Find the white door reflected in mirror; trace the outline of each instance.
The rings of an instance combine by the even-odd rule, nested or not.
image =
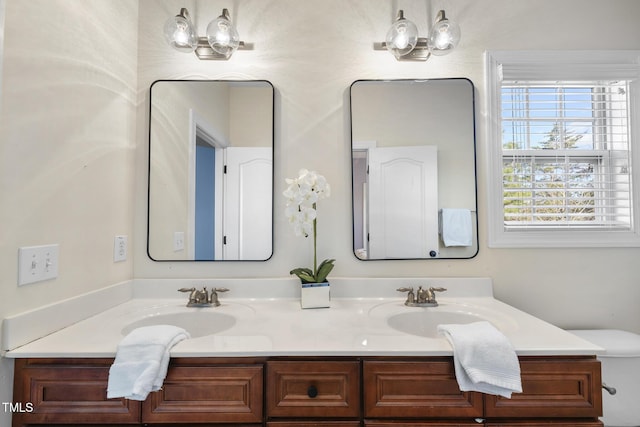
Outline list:
[[[367,241],[363,242],[363,248],[367,248],[366,254],[374,259],[400,259],[429,257],[432,252],[438,253],[438,221],[437,198],[438,189],[437,174],[437,146],[415,146],[413,147],[385,147],[369,149],[367,157],[368,183],[368,205],[363,208],[368,226]]]

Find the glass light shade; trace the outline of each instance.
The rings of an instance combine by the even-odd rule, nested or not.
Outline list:
[[[189,53],[194,52],[197,46],[198,40],[193,26],[191,22],[187,17],[180,15],[168,19],[164,27],[164,35],[166,40],[169,45],[180,52]]]
[[[214,51],[229,58],[233,54],[238,47],[240,42],[238,33],[231,21],[223,14],[219,17],[209,23],[206,31],[208,43]]]
[[[428,49],[433,55],[440,56],[450,53],[459,43],[461,36],[460,28],[456,23],[447,19],[444,19],[435,23],[429,34],[427,45]]]
[[[388,32],[385,40],[387,49],[397,58],[399,58],[411,52],[415,47],[418,41],[418,30],[416,26],[412,21],[403,18],[397,20],[391,27]]]

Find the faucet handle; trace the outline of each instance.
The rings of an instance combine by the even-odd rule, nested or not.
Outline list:
[[[405,302],[405,305],[410,305],[415,303],[415,297],[414,288],[412,287],[402,287],[397,289],[397,291],[402,292],[407,292],[407,298]]]
[[[191,292],[195,291],[195,288],[193,287],[191,288],[182,288],[178,289],[178,291],[183,292]]]
[[[209,303],[216,307],[220,305],[220,303],[218,297],[218,292],[226,292],[230,290],[226,288],[213,288],[211,291],[209,299]]]
[[[427,303],[431,303],[437,306],[438,304],[436,300],[435,292],[442,292],[446,291],[446,289],[441,287],[429,287],[427,292],[426,290],[427,296]]]

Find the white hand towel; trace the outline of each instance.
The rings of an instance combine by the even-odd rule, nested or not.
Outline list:
[[[455,246],[472,246],[472,226],[471,211],[468,209],[455,209],[445,208],[441,210],[440,226],[443,243],[448,247]]]
[[[184,329],[169,325],[156,325],[137,328],[130,332],[120,343],[118,347],[115,360],[109,371],[107,398],[123,397],[133,400],[145,400],[149,393],[160,389],[166,376],[170,357],[170,349],[179,342],[190,337]]]
[[[476,391],[510,398],[513,392],[522,392],[519,362],[516,353],[508,339],[489,322],[483,321],[469,324],[451,324],[438,326],[438,332],[444,334],[451,344],[454,351],[454,363],[456,377],[461,391]]]

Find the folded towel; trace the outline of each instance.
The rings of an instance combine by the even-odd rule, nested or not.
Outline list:
[[[454,362],[456,378],[461,391],[476,391],[510,398],[513,392],[522,392],[519,362],[516,353],[508,339],[489,322],[483,321],[462,325],[456,324],[438,325],[438,332],[444,334],[451,344],[454,351]]]
[[[472,246],[472,228],[471,211],[468,209],[450,209],[446,208],[441,210],[440,215],[440,232],[443,242],[447,247],[456,246]]]
[[[184,329],[169,325],[156,325],[137,328],[130,332],[120,343],[118,347],[115,360],[109,371],[107,398],[124,397],[128,399],[144,401],[151,391],[156,391],[160,389],[166,376],[170,357],[170,349],[179,342],[190,337]]]

